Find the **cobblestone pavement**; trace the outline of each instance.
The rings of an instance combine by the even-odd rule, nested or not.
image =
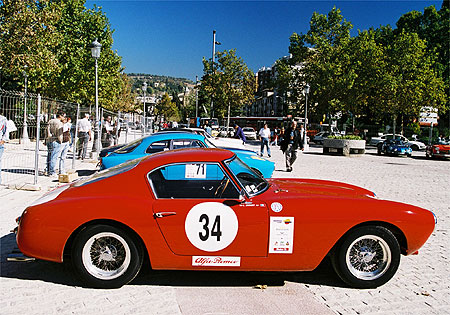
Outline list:
[[[402,257],[399,269],[393,279],[383,286],[376,289],[364,290],[350,289],[334,274],[328,261],[324,261],[315,271],[283,274],[262,273],[164,272],[143,272],[131,284],[115,290],[98,290],[83,288],[67,266],[48,262],[18,263],[7,262],[5,255],[16,247],[14,236],[9,231],[14,225],[14,220],[28,204],[44,192],[19,192],[0,187],[0,247],[1,251],[0,272],[0,314],[26,313],[31,314],[181,314],[262,314],[274,313],[287,314],[300,313],[323,314],[327,313],[348,314],[450,314],[450,283],[447,278],[450,273],[448,231],[450,220],[450,161],[440,160],[426,160],[423,152],[413,152],[413,158],[378,157],[373,149],[361,157],[323,156],[319,147],[314,147],[304,154],[300,154],[292,173],[285,172],[282,153],[275,146],[272,150],[272,158],[276,163],[275,177],[301,177],[336,180],[361,186],[374,191],[379,198],[403,202],[423,207],[434,211],[439,221],[435,230],[425,246],[414,256]],[[95,167],[94,163],[83,163],[81,170],[87,173]],[[268,284],[269,288],[263,291],[252,289],[255,284]],[[284,306],[290,301],[298,301],[291,307]],[[48,182],[43,187],[47,188],[57,184]],[[257,151],[257,145],[248,145]]]

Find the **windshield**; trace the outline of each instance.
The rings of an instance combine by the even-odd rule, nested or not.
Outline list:
[[[85,179],[80,180],[76,182],[71,186],[78,187],[86,185],[101,180],[117,175],[121,174],[128,171],[132,169],[137,165],[138,165],[141,160],[147,157],[148,156],[128,161],[107,169],[100,171],[89,177]]]
[[[122,154],[131,152],[138,146],[142,143],[143,139],[144,138],[140,138],[140,139],[135,140],[115,151],[113,152],[116,153]]]
[[[225,162],[229,168],[233,173],[242,186],[246,191],[250,195],[255,195],[260,193],[264,191],[269,187],[269,183],[263,178],[256,173],[249,167],[237,157]]]
[[[207,147],[210,148],[217,148],[209,139],[205,137],[204,141]]]

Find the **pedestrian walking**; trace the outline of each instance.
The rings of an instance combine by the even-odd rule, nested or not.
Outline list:
[[[70,117],[65,117],[63,124],[63,133],[61,147],[59,157],[59,174],[65,174],[65,162],[68,150],[69,150],[71,142],[71,129],[72,125]]]
[[[5,143],[9,141],[8,121],[5,116],[1,115],[4,114],[0,112],[0,184],[2,183],[2,179],[1,175],[2,169],[2,156],[4,152],[5,148]]]
[[[111,146],[111,144],[113,137],[113,132],[114,128],[112,125],[111,120],[111,116],[107,116],[104,120],[102,126],[102,135],[101,139],[102,147],[105,148]]]
[[[285,159],[286,169],[287,172],[291,172],[293,169],[293,165],[297,158],[297,150],[299,147],[302,151],[304,150],[303,145],[302,136],[300,131],[297,127],[297,123],[294,121],[292,121],[291,126],[286,129],[283,136],[283,139],[281,143],[281,149],[285,155]]]
[[[244,145],[246,142],[246,138],[244,133],[241,127],[237,124],[235,124],[234,129],[235,127],[235,131],[234,138],[238,138],[242,140]]]
[[[91,139],[92,138],[91,131],[92,127],[90,122],[89,119],[89,114],[86,113],[84,118],[78,121],[77,123],[79,143],[78,150],[78,159],[80,159],[80,157],[83,161],[86,157],[88,147],[88,143]]]
[[[48,151],[47,158],[47,166],[46,170],[48,176],[56,176],[56,165],[61,152],[61,147],[63,139],[63,121],[65,117],[64,113],[58,112],[55,118],[51,119],[48,124],[47,129],[47,134],[46,143]]]
[[[271,135],[271,132],[267,124],[264,124],[263,128],[261,128],[258,134],[260,138],[261,144],[260,152],[260,156],[263,156],[264,152],[264,147],[266,147],[267,153],[269,157],[271,157],[271,153],[269,144],[269,140]]]

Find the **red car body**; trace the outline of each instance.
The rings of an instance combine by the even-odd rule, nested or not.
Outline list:
[[[130,235],[141,244],[148,255],[152,269],[272,271],[312,271],[354,229],[369,226],[380,226],[390,231],[396,238],[403,254],[407,255],[417,252],[433,231],[436,222],[432,212],[412,205],[377,199],[373,193],[365,189],[344,183],[309,179],[269,179],[267,190],[255,195],[246,193],[235,199],[183,199],[157,198],[147,173],[162,166],[180,163],[218,163],[232,180],[231,185],[242,188],[240,183],[224,162],[234,158],[233,152],[217,149],[189,149],[171,151],[146,157],[131,169],[119,174],[85,184],[72,184],[54,192],[55,198],[49,201],[30,206],[24,212],[20,220],[17,236],[18,246],[25,255],[54,262],[62,262],[66,254],[70,254],[79,233],[91,225],[113,225]],[[238,223],[236,235],[229,245],[224,248],[208,250],[195,245],[188,236],[187,218],[191,210],[198,204],[215,205],[225,204],[235,213]],[[274,234],[283,232],[288,224],[292,224],[293,240],[285,252],[274,252]],[[278,222],[279,232],[271,232],[271,224],[280,217],[286,226]],[[209,233],[214,234],[214,226],[209,226]],[[222,229],[216,227],[216,233]]]
[[[429,157],[434,158],[432,157],[450,158],[450,144],[434,144],[432,145],[428,145],[426,148],[426,156]]]

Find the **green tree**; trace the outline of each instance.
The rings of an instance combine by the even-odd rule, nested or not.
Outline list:
[[[240,115],[245,105],[252,102],[255,89],[255,80],[253,72],[247,66],[241,57],[236,56],[236,49],[216,53],[217,58],[213,68],[212,59],[207,60],[203,57],[204,70],[204,74],[201,81],[201,94],[205,101],[210,104],[212,98],[214,102],[214,112],[216,117],[220,118],[236,115]]]
[[[292,86],[297,87],[297,91],[293,93],[301,96],[302,84],[309,83],[311,87],[310,104],[318,103],[318,107],[312,106],[308,109],[309,116],[322,117],[323,113],[340,111],[346,104],[347,91],[351,86],[355,75],[349,63],[350,59],[348,48],[348,44],[350,40],[350,31],[352,28],[352,24],[344,19],[340,10],[335,7],[326,15],[319,14],[315,12],[312,17],[310,23],[310,30],[305,34],[300,34],[294,33],[290,38],[290,44],[289,51],[293,57],[291,60],[292,64],[298,65],[300,71],[294,78]],[[297,106],[295,111],[304,112],[302,100]]]
[[[180,115],[178,109],[176,105],[171,99],[168,93],[165,93],[159,102],[157,102],[156,106],[156,110],[155,114],[158,116],[163,117],[167,121],[179,121],[180,119]]]
[[[122,74],[121,58],[112,49],[112,32],[108,19],[100,8],[86,9],[84,0],[76,0],[58,1],[44,0],[38,1],[34,0],[14,1],[2,1],[0,8],[0,64],[3,73],[7,78],[7,83],[10,88],[16,88],[21,85],[23,81],[21,73],[26,64],[30,91],[39,91],[49,97],[78,102],[85,104],[94,103],[95,95],[95,73],[94,60],[91,56],[89,46],[95,38],[102,44],[101,55],[98,61],[99,93],[99,105],[112,110],[129,108],[132,104],[130,98],[118,96],[122,93],[129,95],[128,86],[125,82]],[[124,104],[125,99],[129,100]]]
[[[3,1],[0,6],[0,65],[2,73],[2,77],[6,78],[3,85],[8,88],[15,89],[23,85],[23,78],[22,71],[26,70],[28,77],[29,87],[31,91],[44,90],[50,83],[52,79],[60,70],[60,65],[56,54],[52,49],[61,39],[61,35],[56,30],[56,24],[60,17],[60,13],[56,4],[49,0],[43,0],[38,2],[33,0],[23,0],[21,1]]]

